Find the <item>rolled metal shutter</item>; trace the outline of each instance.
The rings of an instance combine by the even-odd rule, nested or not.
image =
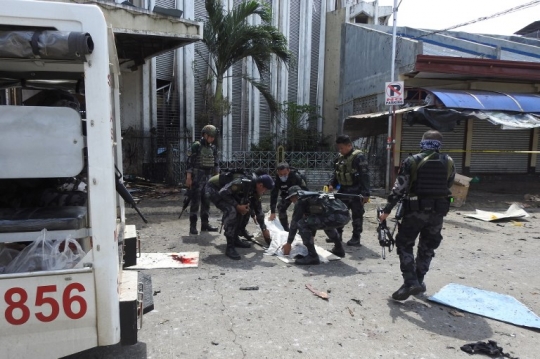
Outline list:
[[[527,173],[528,154],[513,153],[512,151],[528,151],[529,149],[531,130],[503,130],[496,126],[485,120],[473,120],[473,134],[470,173]],[[492,151],[502,151],[500,152],[490,152]]]
[[[466,123],[461,123],[455,127],[454,132],[443,132],[443,143],[441,152],[449,154],[453,158],[457,174],[461,173],[463,164],[463,154]],[[420,125],[410,126],[406,123],[403,123],[402,129],[401,160],[405,159],[410,153],[415,154],[420,152],[420,142],[424,133],[430,129],[429,127]]]
[[[160,80],[171,81],[173,80],[174,52],[173,50],[156,57],[156,78]],[[176,9],[176,0],[155,0],[155,6],[171,9]]]

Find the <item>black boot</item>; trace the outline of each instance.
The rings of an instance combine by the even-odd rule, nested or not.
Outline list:
[[[251,234],[244,228],[245,229],[240,230],[239,232],[239,236],[241,236],[247,239],[248,240],[250,240],[254,238],[255,237]]]
[[[312,245],[306,245],[307,249],[308,247],[308,255],[301,258],[295,260],[295,264],[302,265],[313,265],[320,264],[319,256],[318,255],[315,248],[314,244],[310,244]]]
[[[234,246],[240,248],[250,248],[251,246],[251,244],[249,242],[242,240],[237,236],[234,239]]]
[[[235,248],[234,242],[234,238],[232,237],[227,237],[227,244],[225,253],[227,257],[228,257],[234,260],[239,260],[242,258],[241,257],[238,253]]]
[[[341,258],[345,257],[345,252],[343,246],[343,244],[340,237],[338,237],[338,239],[334,241],[334,247],[329,251],[333,254]]]
[[[360,241],[360,236],[358,235],[353,235],[351,239],[346,243],[349,246],[361,246]]]
[[[417,274],[418,281],[421,287],[422,287],[422,291],[419,293],[424,293],[428,290],[427,289],[426,285],[424,281],[424,277],[423,275],[419,275]]]
[[[392,294],[392,298],[396,300],[401,300],[399,301],[405,300],[411,295],[415,295],[421,293],[423,288],[418,281],[417,276],[416,278],[416,273],[410,273],[406,272],[408,273],[403,273],[404,283],[397,291]]]
[[[201,232],[205,231],[208,232],[217,232],[218,230],[218,228],[210,225],[208,222],[201,224]]]
[[[197,230],[197,215],[190,215],[190,234],[194,235],[198,235],[199,232]]]

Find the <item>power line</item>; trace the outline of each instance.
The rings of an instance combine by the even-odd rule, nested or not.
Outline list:
[[[435,30],[430,32],[413,38],[415,39],[435,34],[451,30],[468,25],[487,20],[494,18],[514,12],[520,10],[540,4],[540,0],[535,0],[528,3],[517,6],[491,15],[482,17],[463,23],[456,25],[440,30]]]

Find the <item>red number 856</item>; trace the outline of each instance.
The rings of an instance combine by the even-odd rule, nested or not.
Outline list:
[[[29,308],[26,304],[28,299],[28,295],[25,289],[18,287],[13,287],[5,292],[4,299],[8,306],[5,311],[5,317],[7,322],[13,325],[21,325],[26,323],[29,319],[31,314]],[[72,291],[84,292],[86,288],[80,283],[72,283],[67,285],[62,294],[62,304],[63,310],[67,317],[74,320],[82,318],[87,313],[87,304],[84,298],[79,295],[72,295]],[[56,299],[44,296],[48,293],[54,293],[58,290],[56,285],[49,285],[45,286],[38,286],[36,295],[35,306],[37,307],[47,304],[51,307],[51,312],[48,316],[40,312],[35,313],[35,317],[42,322],[50,322],[54,320],[58,317],[60,310],[60,306]],[[72,303],[79,303],[79,309],[77,313],[72,310]],[[17,308],[21,313],[20,319],[15,319],[14,312]],[[18,300],[13,299],[15,295],[18,295]]]

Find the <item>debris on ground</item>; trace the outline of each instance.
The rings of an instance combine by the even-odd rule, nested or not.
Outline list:
[[[250,286],[248,287],[241,287],[238,289],[242,290],[249,291],[254,291],[259,290],[259,287],[257,286]]]
[[[306,284],[305,287],[309,290],[315,295],[323,299],[328,300],[329,298],[327,293],[319,291],[313,288],[310,284]]]
[[[519,204],[513,203],[506,212],[502,213],[503,212],[495,212],[479,210],[477,209],[475,214],[465,214],[464,217],[468,217],[478,219],[484,221],[494,221],[504,219],[513,219],[531,217]]]
[[[498,358],[503,357],[511,359],[518,359],[511,356],[507,353],[504,353],[503,348],[497,345],[497,342],[488,339],[488,343],[479,341],[475,343],[472,343],[461,346],[461,350],[469,354],[485,354],[489,356]]]

